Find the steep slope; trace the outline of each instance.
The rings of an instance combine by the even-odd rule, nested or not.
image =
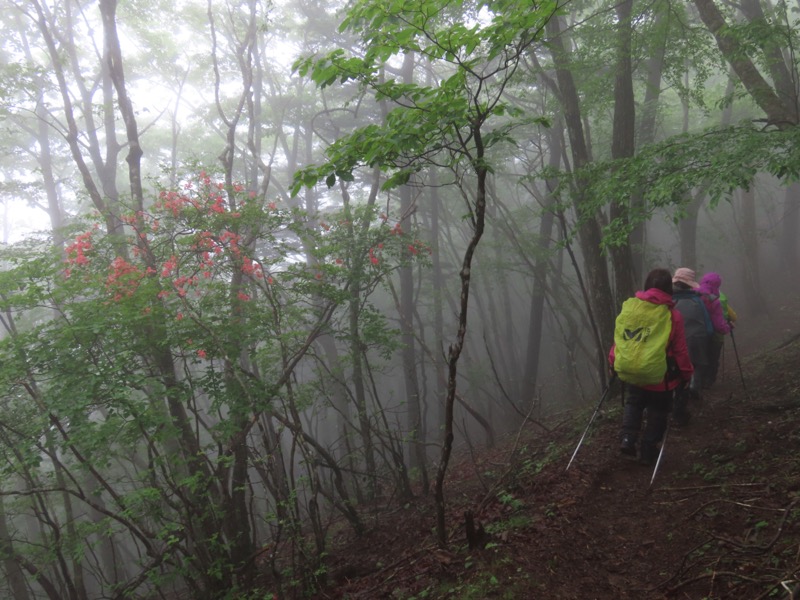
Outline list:
[[[740,599],[783,598],[800,577],[800,321],[799,303],[795,301],[756,321],[742,322],[734,334],[740,362],[729,339],[726,344],[721,380],[693,410],[693,421],[685,428],[669,430],[662,462],[651,486],[652,470],[618,453],[617,436],[621,415],[619,394],[608,399],[569,471],[564,469],[594,406],[547,432],[531,425],[496,449],[463,459],[452,468],[447,490],[451,511],[452,544],[448,552],[435,548],[432,502],[424,497],[391,513],[376,514],[374,526],[362,539],[339,538],[329,558],[328,585],[318,598],[601,599],[722,598]],[[464,515],[469,511],[479,523],[479,548],[470,550],[465,538]]]

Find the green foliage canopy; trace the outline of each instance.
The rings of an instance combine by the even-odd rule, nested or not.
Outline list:
[[[543,118],[527,117],[503,97],[503,91],[514,76],[521,54],[536,41],[545,24],[558,6],[554,2],[530,3],[514,1],[480,2],[441,0],[390,2],[364,0],[353,5],[340,28],[359,33],[364,49],[363,54],[354,57],[339,49],[320,57],[310,56],[296,61],[295,68],[301,76],[309,76],[321,87],[355,81],[364,89],[372,89],[377,101],[391,100],[393,106],[382,123],[364,126],[337,140],[326,150],[327,162],[305,168],[296,174],[292,192],[324,180],[329,188],[339,179],[352,180],[352,173],[359,165],[378,166],[392,173],[382,187],[387,189],[407,183],[411,175],[427,165],[438,165],[457,170],[464,159],[473,168],[487,166],[482,155],[497,143],[509,140],[511,131],[523,123],[545,123]],[[399,71],[393,66],[398,58],[421,55],[431,73],[430,83],[400,82],[393,77]]]

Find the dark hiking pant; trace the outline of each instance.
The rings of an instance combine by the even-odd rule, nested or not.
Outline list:
[[[724,336],[720,334],[715,333],[711,338],[709,342],[708,358],[709,364],[706,372],[706,376],[703,382],[703,387],[707,389],[711,387],[715,382],[717,377],[721,355],[724,343]]]
[[[675,423],[680,426],[683,426],[688,424],[690,417],[688,409],[689,398],[693,395],[693,391],[687,388],[675,390],[672,408],[673,419]]]
[[[694,368],[694,372],[689,386],[693,393],[699,398],[709,378],[709,372],[710,368],[709,359],[709,353],[711,344],[709,335],[704,333],[690,337],[687,334],[687,345],[690,359]]]
[[[672,391],[652,391],[632,385],[626,383],[626,400],[624,408],[621,435],[622,440],[627,436],[634,441],[638,440],[641,432],[640,456],[646,460],[654,456],[657,446],[663,438],[671,408]],[[643,420],[645,425],[642,431]]]

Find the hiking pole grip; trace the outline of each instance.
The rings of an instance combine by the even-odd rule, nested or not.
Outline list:
[[[592,423],[596,417],[617,376],[615,371],[614,372],[605,389],[578,443],[565,470],[568,471],[575,458],[590,428]]]

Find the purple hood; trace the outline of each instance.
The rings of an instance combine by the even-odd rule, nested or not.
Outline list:
[[[698,291],[705,294],[710,294],[715,296],[719,296],[720,288],[722,281],[720,275],[714,272],[709,272],[702,277]]]

